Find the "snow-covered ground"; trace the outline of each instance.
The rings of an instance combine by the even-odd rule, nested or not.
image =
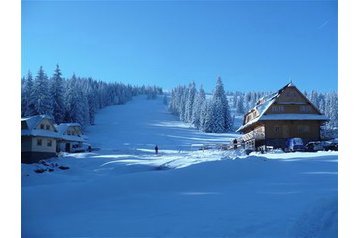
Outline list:
[[[237,151],[225,151],[213,149],[197,150],[203,144],[212,147],[221,143],[228,143],[237,135],[233,134],[207,134],[199,132],[180,122],[173,116],[169,114],[160,100],[146,100],[140,96],[125,105],[107,107],[98,113],[95,125],[88,128],[87,134],[93,146],[101,149],[92,153],[68,154],[49,161],[50,166],[38,165],[22,165],[22,237],[337,237],[337,172],[338,152],[261,154],[244,155]],[[54,165],[54,172],[34,173],[35,168],[50,168],[56,163],[70,168],[65,171]],[[159,155],[155,155],[153,147],[159,145]]]

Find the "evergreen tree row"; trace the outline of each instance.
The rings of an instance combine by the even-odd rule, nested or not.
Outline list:
[[[221,79],[218,78],[215,89],[211,98],[206,98],[205,92],[202,87],[198,91],[194,82],[186,86],[178,86],[172,90],[168,108],[169,107],[171,113],[178,116],[180,120],[191,124],[196,128],[205,132],[214,133],[221,133],[231,131],[233,124],[230,112],[228,101],[225,93],[223,84]]]
[[[55,123],[70,122],[78,122],[84,127],[95,124],[95,113],[102,108],[111,105],[123,104],[132,99],[133,96],[140,95],[147,95],[148,100],[156,98],[157,94],[162,94],[163,92],[161,88],[154,86],[145,86],[139,87],[117,83],[108,83],[95,80],[91,78],[82,78],[74,75],[69,79],[64,79],[58,64],[52,76],[49,79],[41,66],[35,78],[34,79],[30,71],[21,81],[21,116],[26,117],[41,114],[45,114],[53,117]]]

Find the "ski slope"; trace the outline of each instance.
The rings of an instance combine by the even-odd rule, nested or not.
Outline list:
[[[337,152],[304,153],[258,154],[243,155],[239,151],[199,150],[193,145],[202,144],[228,143],[236,134],[207,134],[199,132],[180,122],[167,112],[160,99],[148,100],[142,97],[137,97],[126,105],[107,107],[98,113],[95,125],[88,128],[87,134],[92,145],[101,149],[92,153],[68,154],[49,161],[50,166],[40,165],[22,165],[22,237],[279,237],[337,237],[337,188],[337,172],[338,156]],[[56,163],[70,167],[67,171],[54,166],[54,172],[34,173],[35,168],[48,168]],[[153,147],[159,145],[159,155],[155,155]]]

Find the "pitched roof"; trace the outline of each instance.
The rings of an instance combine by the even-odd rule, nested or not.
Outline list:
[[[290,83],[286,85],[280,89],[276,92],[269,95],[263,97],[258,100],[254,108],[251,109],[246,115],[254,110],[257,110],[259,114],[257,117],[245,124],[240,127],[236,132],[238,132],[254,124],[259,121],[272,120],[320,120],[325,121],[329,120],[325,115],[319,114],[275,114],[265,115],[266,111],[269,109],[272,104],[276,102],[277,98],[281,95],[284,90],[289,87],[295,87],[295,86],[291,81]],[[319,111],[311,102],[310,104],[319,112]],[[296,91],[300,92],[303,97],[306,98],[299,90]]]
[[[66,131],[71,127],[77,127],[81,128],[81,125],[78,123],[62,123],[58,125],[55,125],[60,135],[61,139],[68,141],[72,141],[81,142],[85,141],[85,136],[81,135],[70,135],[66,134]]]
[[[21,122],[25,121],[27,124],[29,130],[35,129],[42,120],[47,119],[52,122],[53,122],[52,119],[53,121],[52,117],[51,117],[47,115],[37,115],[33,116],[25,118],[21,118]]]
[[[80,127],[81,129],[81,125],[78,123],[60,123],[62,124],[55,125],[55,126],[57,130],[61,135],[65,133],[69,127]]]
[[[21,132],[21,136],[38,136],[54,138],[59,138],[59,133],[58,135],[57,131],[55,127],[55,131],[46,130],[42,129],[36,129],[39,124],[45,119],[48,119],[52,124],[53,122],[53,121],[52,117],[45,115],[38,115],[34,116],[25,118],[21,118],[21,122],[26,122],[27,126],[27,129],[22,129]]]

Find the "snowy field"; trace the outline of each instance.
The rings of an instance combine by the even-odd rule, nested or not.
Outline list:
[[[48,161],[49,166],[41,165],[22,165],[22,237],[277,237],[337,237],[337,174],[338,156],[337,152],[304,153],[256,154],[244,155],[237,151],[224,151],[213,149],[197,150],[203,144],[213,147],[217,144],[227,143],[234,138],[236,134],[207,134],[199,132],[180,122],[173,116],[168,113],[161,100],[146,100],[141,96],[124,105],[107,107],[99,112],[96,118],[96,124],[86,129],[89,140],[93,147],[101,149],[92,153],[64,154],[62,157]],[[36,168],[52,168],[54,172],[34,173]],[[155,155],[153,147],[159,145],[159,155]],[[69,167],[66,171],[61,169],[56,164]]]

